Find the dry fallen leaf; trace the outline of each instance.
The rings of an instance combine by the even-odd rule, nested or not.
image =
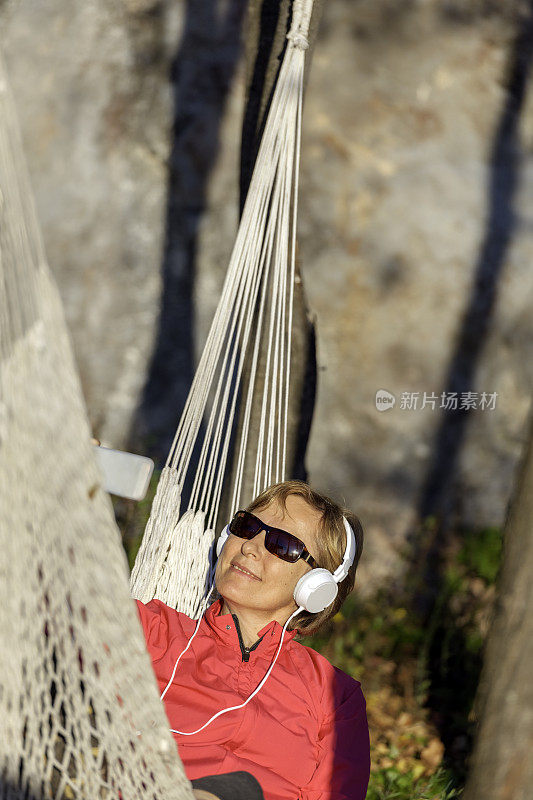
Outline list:
[[[433,738],[425,748],[421,751],[421,760],[429,767],[435,770],[442,760],[444,752],[444,745],[439,739]]]

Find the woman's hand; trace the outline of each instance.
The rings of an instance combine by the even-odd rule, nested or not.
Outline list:
[[[196,800],[220,800],[217,796],[207,791],[203,790],[193,789],[193,793]]]

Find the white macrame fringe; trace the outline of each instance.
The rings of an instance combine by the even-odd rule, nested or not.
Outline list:
[[[133,596],[145,603],[154,598],[162,573],[172,539],[174,528],[180,512],[181,492],[175,469],[165,466],[159,479],[150,515],[131,575],[130,583]]]
[[[238,409],[236,400],[242,392],[243,416],[242,434],[236,445],[236,474],[230,508],[231,515],[241,503],[244,475],[252,469],[254,494],[286,476],[291,341],[294,295],[299,163],[305,53],[313,0],[294,0],[287,47],[274,93],[220,299],[160,482],[131,580],[131,594],[145,602],[155,596],[191,616],[201,609],[210,570],[208,555],[213,543],[215,524],[219,511],[231,437]],[[259,438],[255,447],[255,463],[247,464],[246,455],[250,450],[250,422],[260,355],[267,351],[261,403]],[[179,523],[180,497],[197,440],[202,440],[188,508]],[[250,381],[243,385],[243,371],[250,357]]]

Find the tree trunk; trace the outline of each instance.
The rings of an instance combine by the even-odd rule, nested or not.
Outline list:
[[[531,679],[533,659],[533,539],[531,532],[533,513],[533,419],[532,415],[529,437],[505,528],[503,560],[498,582],[498,594],[493,622],[486,645],[485,658],[476,704],[480,725],[472,759],[472,764],[463,800],[526,800],[531,797],[533,789],[533,683]]]

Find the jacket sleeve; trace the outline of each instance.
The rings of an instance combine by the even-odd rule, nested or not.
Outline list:
[[[298,800],[365,800],[370,772],[370,745],[365,700],[359,683],[357,683],[349,694],[323,722],[320,728],[317,767],[309,783],[300,790]]]
[[[137,609],[143,629],[147,648],[153,662],[161,657],[166,653],[169,643],[169,626],[168,611],[171,611],[165,604],[158,600],[151,600],[147,605],[136,599]]]

